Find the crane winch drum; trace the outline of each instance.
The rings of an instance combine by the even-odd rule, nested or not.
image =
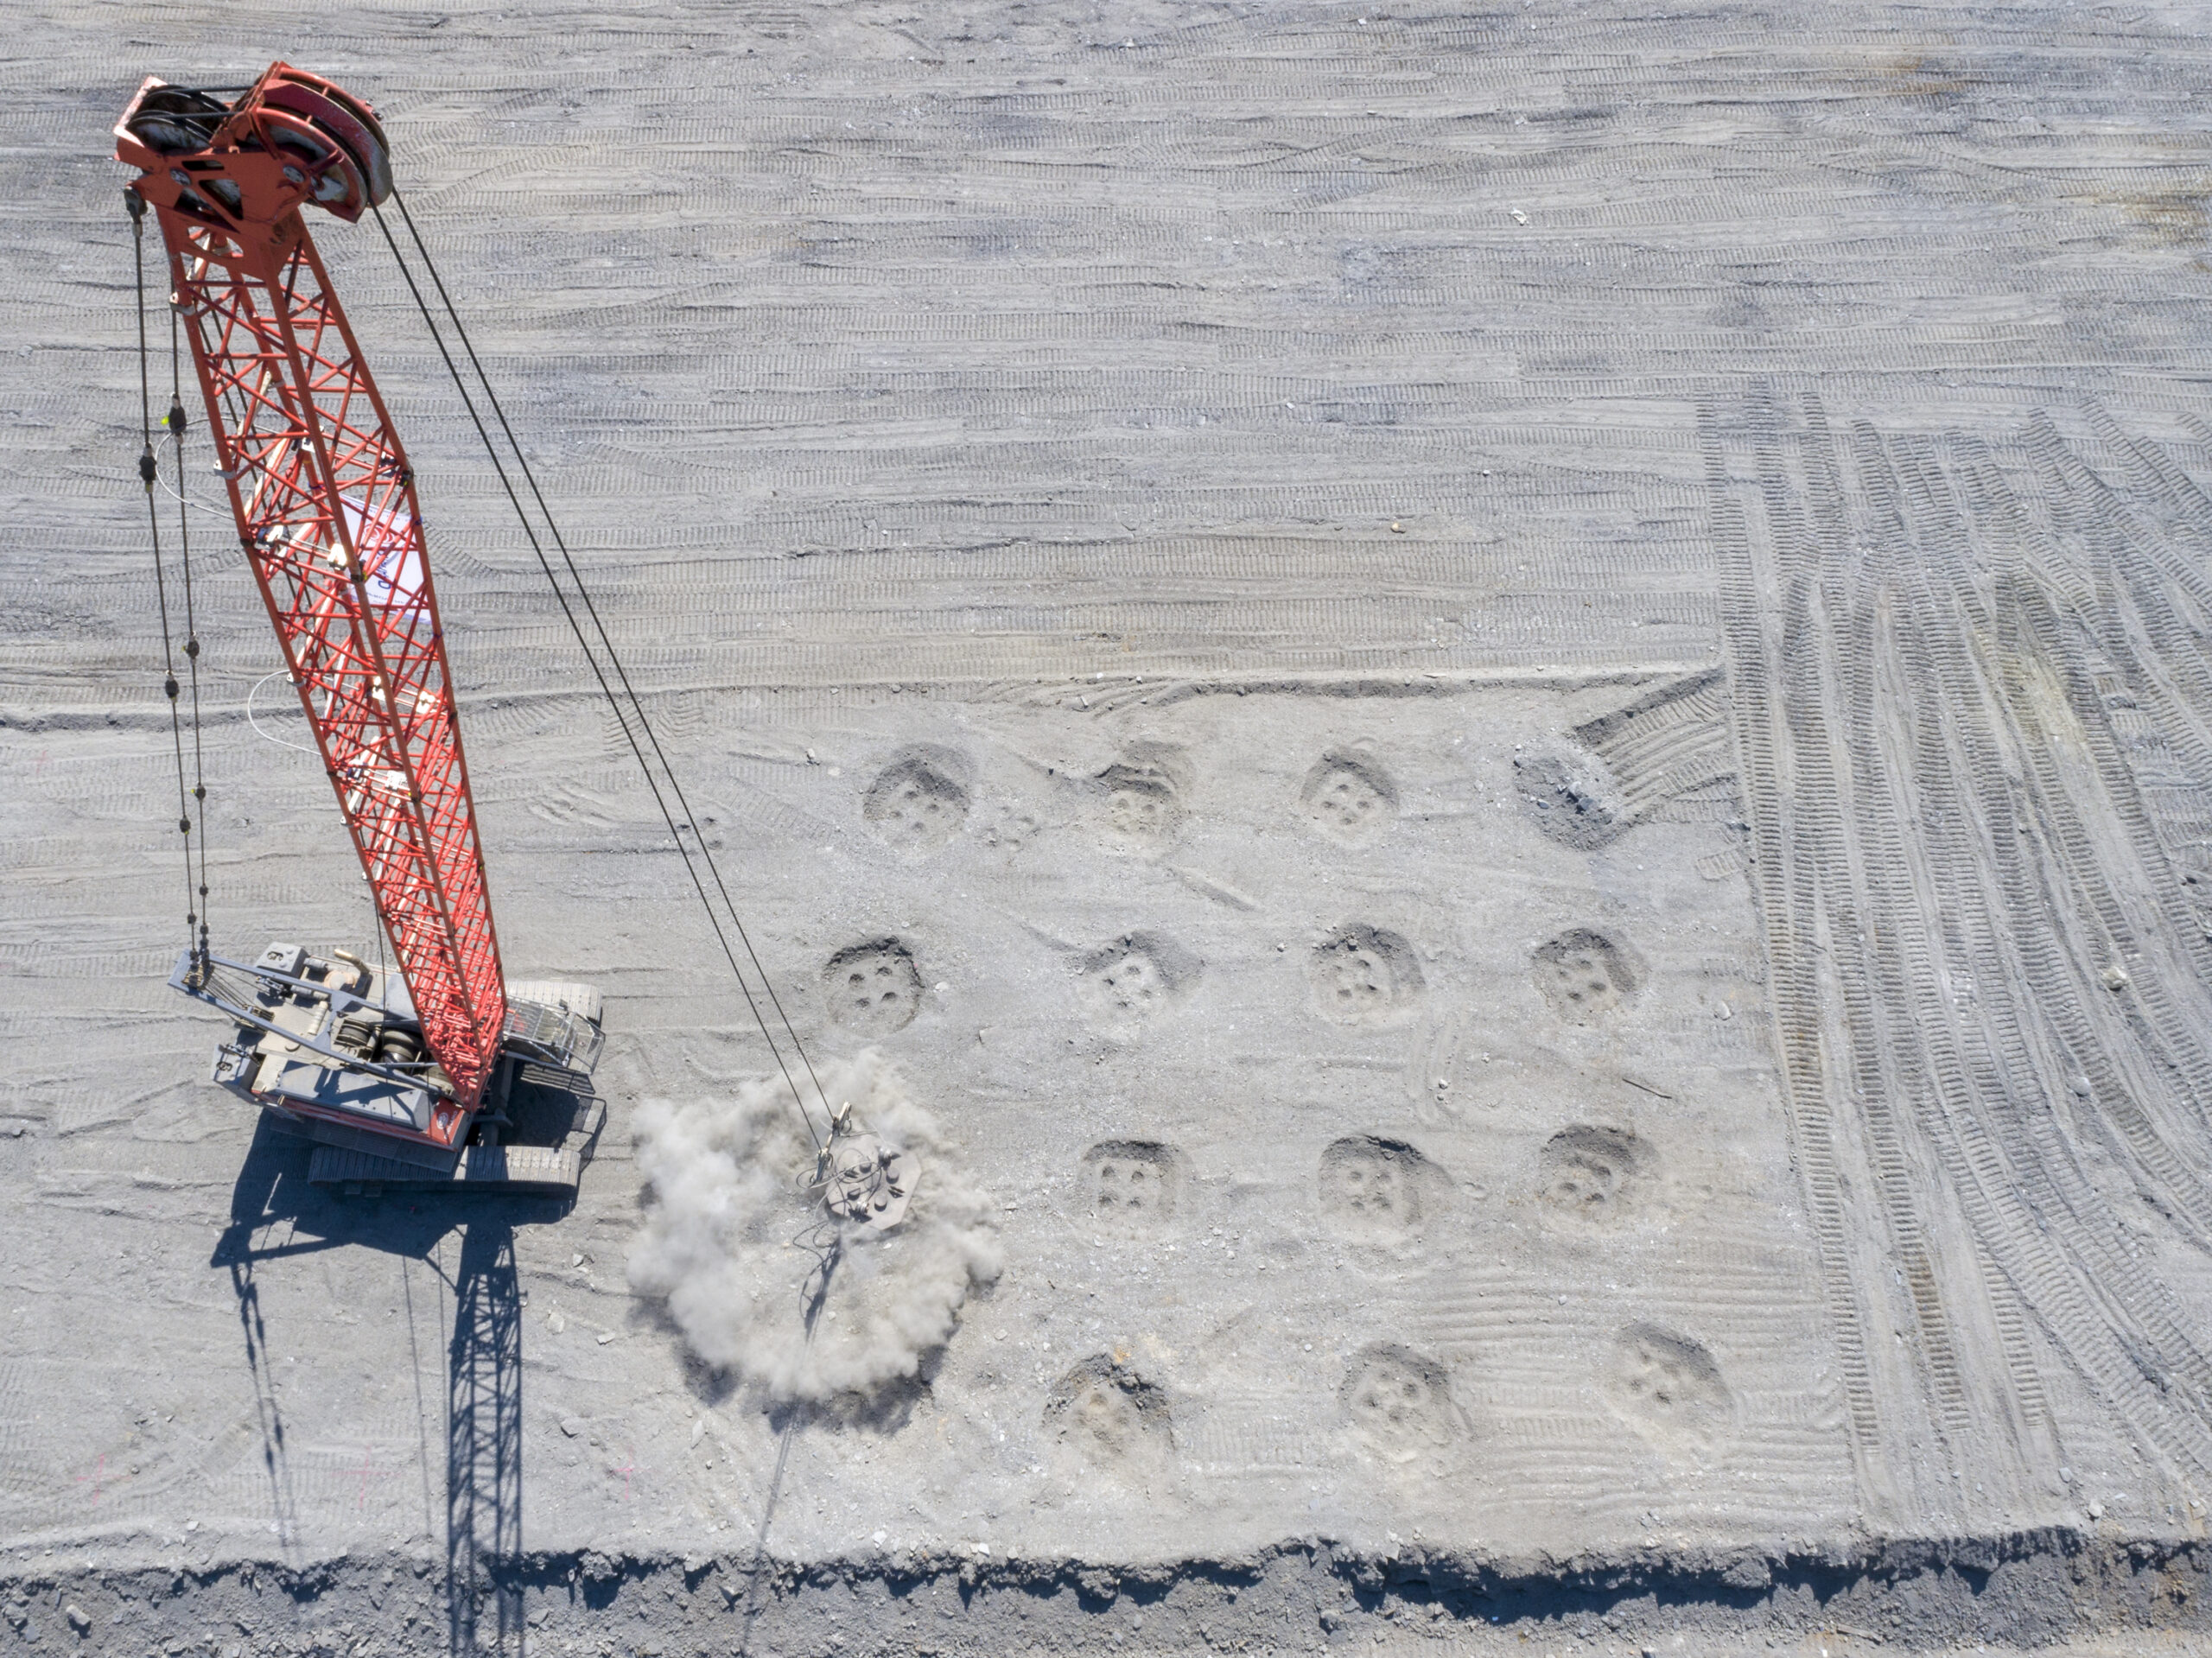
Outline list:
[[[600,1046],[598,995],[582,985],[505,983],[414,474],[304,221],[308,205],[353,223],[392,194],[390,152],[374,111],[328,81],[277,62],[235,98],[146,79],[115,129],[117,159],[140,170],[128,187],[135,220],[151,207],[166,251],[171,298],[190,350],[239,537],[368,883],[397,971],[372,968],[359,956],[277,943],[248,963],[188,948],[170,982],[237,1020],[236,1038],[219,1048],[214,1077],[318,1141],[315,1178],[366,1185],[422,1178],[570,1189],[602,1113],[587,1083]],[[518,1087],[565,1087],[578,1109],[556,1142],[500,1145]]]

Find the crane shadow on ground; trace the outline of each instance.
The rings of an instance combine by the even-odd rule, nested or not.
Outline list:
[[[524,1639],[521,1590],[517,1572],[523,1553],[521,1309],[510,1223],[474,1217],[465,1232],[454,1281],[454,1316],[448,1365],[447,1593],[451,1653],[521,1654]]]
[[[371,1198],[337,1196],[308,1180],[311,1146],[263,1119],[234,1185],[229,1223],[215,1246],[210,1265],[227,1271],[236,1294],[276,1534],[287,1560],[315,1540],[306,1538],[288,1452],[283,1402],[271,1367],[261,1278],[272,1265],[296,1257],[354,1246],[400,1258],[411,1338],[418,1286],[427,1277],[441,1310],[450,1302],[444,1407],[445,1592],[449,1653],[520,1658],[524,1643],[520,1572],[523,1543],[521,1297],[513,1245],[518,1227],[557,1222],[570,1207],[569,1199],[411,1192]],[[433,1456],[424,1429],[424,1528],[435,1533],[429,1483]],[[431,1399],[418,1395],[418,1423],[434,1409]]]

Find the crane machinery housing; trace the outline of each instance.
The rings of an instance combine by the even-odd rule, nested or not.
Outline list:
[[[147,79],[115,128],[116,158],[140,170],[127,187],[134,222],[150,206],[166,251],[170,301],[188,344],[237,530],[366,879],[396,969],[346,952],[275,942],[251,962],[213,956],[204,927],[177,962],[171,986],[224,1012],[238,1028],[218,1051],[213,1077],[316,1143],[310,1177],[353,1190],[417,1181],[571,1193],[605,1113],[588,1084],[601,1041],[600,997],[583,985],[505,981],[413,473],[302,215],[310,204],[350,224],[391,194],[390,153],[373,110],[329,82],[276,62],[247,88],[190,89]],[[141,476],[154,482],[150,443]]]

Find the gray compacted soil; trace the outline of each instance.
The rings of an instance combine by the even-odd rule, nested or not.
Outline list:
[[[2205,328],[2212,15],[2202,8],[1243,4],[486,4],[452,7],[34,4],[14,14],[0,125],[0,1654],[1392,1651],[1662,1654],[2201,1651],[2212,1441],[2212,338]],[[833,1077],[876,1078],[931,1147],[907,1254],[855,1255],[807,1345],[800,1252],[716,1230],[715,1146],[779,1191],[785,1140],[753,1133],[773,1064],[379,237],[321,218],[312,226],[418,472],[506,971],[604,993],[606,1124],[574,1204],[311,1187],[304,1147],[205,1081],[219,1026],[162,986],[182,938],[175,768],[143,492],[130,240],[107,131],[141,77],[236,86],[283,56],[377,105],[406,191],[808,1053]],[[369,905],[194,426],[156,500],[178,604],[178,513],[191,536],[213,938],[234,956],[277,938],[374,952]],[[159,416],[171,373],[157,274],[149,365]],[[931,1316],[883,1321],[887,1283]]]

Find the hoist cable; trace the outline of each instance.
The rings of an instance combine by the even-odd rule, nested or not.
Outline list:
[[[625,739],[644,773],[649,789],[668,829],[690,878],[754,1020],[792,1094],[810,1137],[819,1151],[822,1143],[798,1084],[769,1026],[715,908],[643,746],[610,683],[564,589],[561,586],[538,535],[509,478],[507,471],[454,359],[412,270],[379,209],[372,206],[372,209],[440,355],[445,364],[467,412],[536,556],[609,707],[613,709]],[[804,1053],[785,1017],[783,1021],[804,1065],[805,1062]],[[637,704],[632,692],[632,712],[641,727],[646,724],[642,705]],[[699,839],[695,822],[691,825],[695,839]],[[762,973],[763,985],[772,992]],[[660,752],[657,742],[653,744],[655,753]],[[700,840],[700,850],[704,853],[703,840]],[[611,645],[607,646],[610,657],[613,657]],[[810,1064],[806,1066],[811,1077]],[[817,1092],[821,1092],[817,1079]]]
[[[157,486],[162,492],[178,502],[182,509],[216,518],[227,525],[235,524],[234,516],[227,507],[210,507],[181,494],[165,480],[157,480]]]
[[[180,554],[187,634],[185,648],[191,704],[194,776],[193,797],[196,804],[200,830],[198,843],[199,948],[203,963],[208,956],[207,791],[204,778],[204,750],[200,720],[199,668],[201,647],[197,633],[189,541],[188,504],[182,492],[186,480],[184,443],[187,420],[181,399],[178,307],[170,305],[172,401],[166,420],[173,442],[176,470]]]
[[[690,806],[674,768],[662,747],[552,513],[539,488],[527,456],[513,433],[502,406],[401,193],[395,183],[391,196],[509,446],[616,676],[660,765],[744,949],[791,1042],[813,1083],[825,1114],[834,1115],[819,1079],[759,956]]]
[[[146,497],[163,650],[165,692],[169,704],[177,784],[178,810],[187,903],[187,950],[196,951],[195,924],[200,921],[194,899],[194,884],[191,842],[192,819],[188,802],[179,697],[181,688],[175,670],[173,638],[159,527],[159,510],[152,491],[159,469],[153,452],[149,359],[146,329],[143,233],[145,204],[135,191],[124,191],[132,227],[141,403],[142,452],[137,468]]]
[[[292,684],[289,668],[281,667],[262,676],[248,691],[245,709],[249,726],[255,734],[276,746],[319,757],[321,751],[311,745],[303,745],[283,739],[262,727],[256,716],[255,700],[261,687],[275,677],[284,677]]]

